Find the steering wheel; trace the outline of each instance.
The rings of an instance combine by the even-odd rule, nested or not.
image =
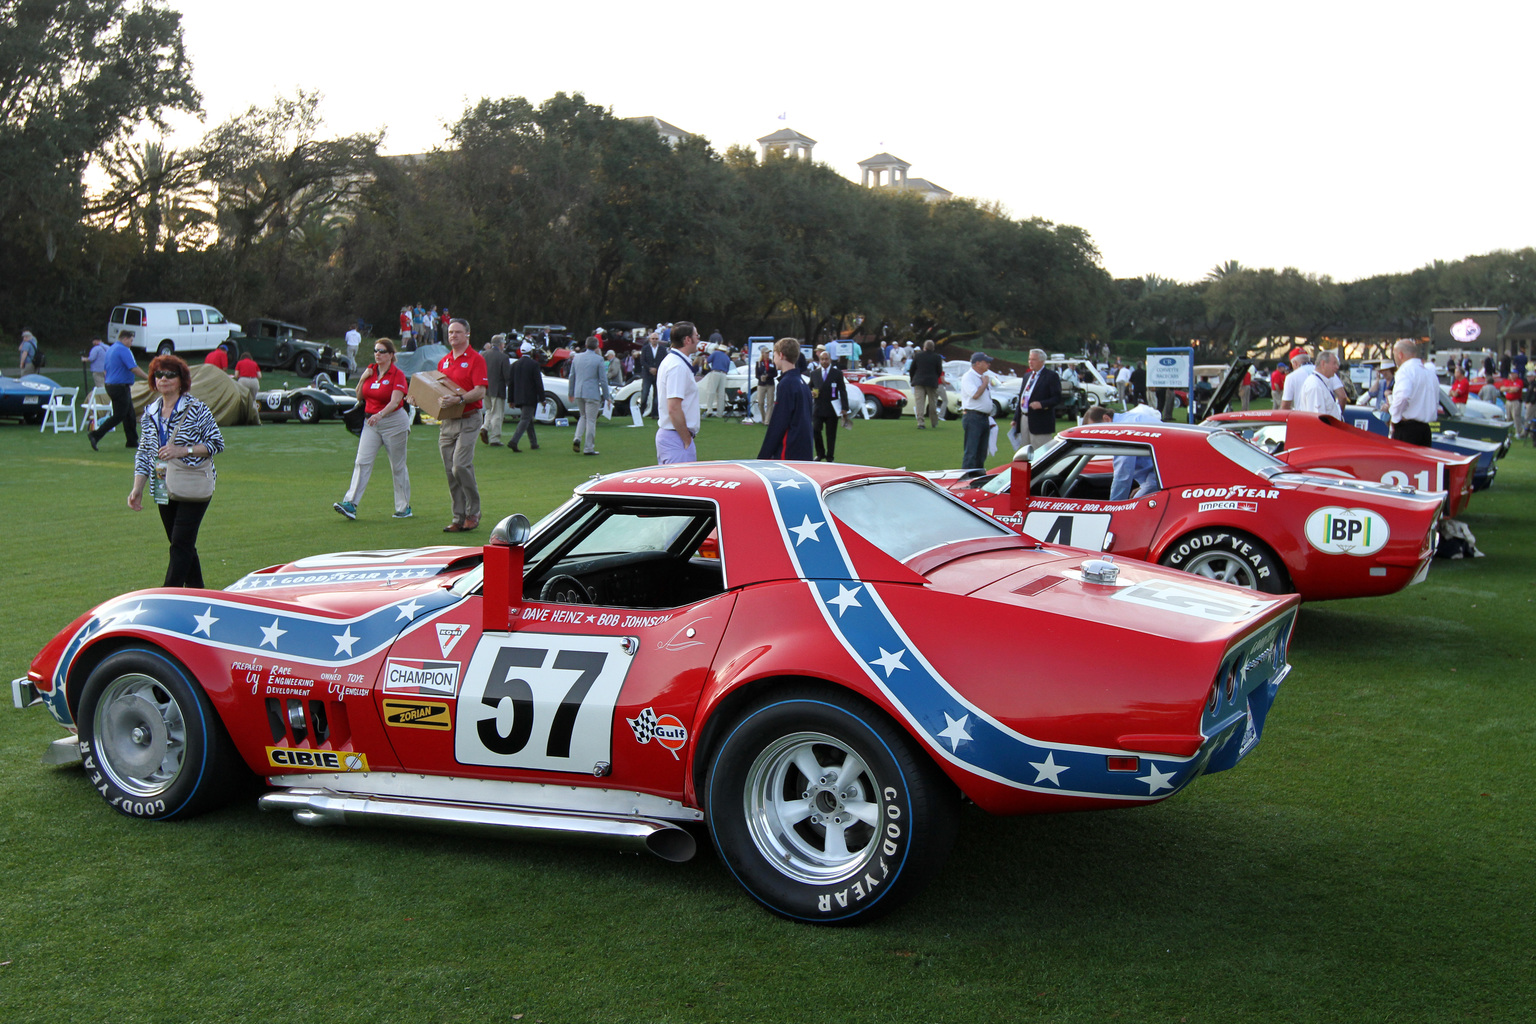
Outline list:
[[[566,574],[559,574],[548,579],[541,589],[539,599],[546,602],[568,604],[594,604],[593,595],[581,581],[574,577]]]
[[[1059,495],[1059,486],[1055,480],[1046,480],[1040,485],[1039,492],[1039,497],[1052,497]]]

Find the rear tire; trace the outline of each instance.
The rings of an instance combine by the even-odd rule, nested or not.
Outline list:
[[[1179,539],[1166,550],[1160,560],[1162,565],[1265,593],[1280,594],[1289,592],[1284,568],[1270,548],[1251,536],[1242,532],[1222,529],[1206,529],[1194,532]]]
[[[131,817],[166,821],[193,816],[223,805],[249,775],[205,693],[180,665],[158,649],[131,646],[108,657],[88,676],[76,713],[80,751],[88,781],[116,811]]]
[[[855,925],[878,917],[919,891],[948,855],[958,823],[958,803],[954,788],[911,739],[875,707],[850,694],[806,688],[749,709],[729,730],[712,756],[702,803],[718,855],[751,896],[776,915],[823,924]]]
[[[175,350],[174,343],[168,339],[162,341],[157,348],[157,355],[173,354]]]

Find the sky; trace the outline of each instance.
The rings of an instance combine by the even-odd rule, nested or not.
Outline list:
[[[536,105],[559,91],[579,94],[619,116],[654,115],[709,139],[718,152],[788,126],[819,141],[812,156],[858,182],[857,162],[884,150],[911,163],[910,172],[962,196],[999,202],[1011,216],[1077,225],[1091,234],[1111,275],[1196,281],[1223,261],[1323,274],[1345,281],[1536,243],[1536,143],[1529,128],[1532,81],[1523,43],[1536,27],[1536,5],[1481,2],[1162,2],[778,2],[766,4],[588,0],[584,3],[436,4],[329,0],[161,0],[181,13],[205,120],[177,119],[172,142],[189,146],[209,127],[300,88],[321,93],[326,129],[337,134],[384,129],[384,153],[418,153],[445,144],[446,127],[481,97],[525,96]]]

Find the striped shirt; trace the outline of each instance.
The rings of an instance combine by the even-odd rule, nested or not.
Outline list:
[[[165,443],[180,445],[203,444],[209,449],[209,457],[187,457],[184,461],[190,468],[202,465],[204,460],[224,450],[224,441],[220,430],[211,412],[205,404],[189,394],[184,394],[178,401],[172,415],[172,423],[166,424],[161,419],[161,400],[154,399],[147,405],[141,418],[139,433],[139,442],[134,461],[134,473],[147,477],[153,476],[161,442],[161,430],[169,426]]]

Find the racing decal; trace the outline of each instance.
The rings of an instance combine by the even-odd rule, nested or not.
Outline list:
[[[633,719],[626,719],[634,734],[637,742],[643,746],[654,739],[656,743],[671,752],[674,759],[679,759],[679,752],[689,739],[687,729],[679,719],[670,714],[657,716],[652,707],[646,707]]]
[[[358,752],[300,749],[269,746],[266,749],[269,765],[279,768],[299,768],[314,771],[355,772],[365,772],[369,770],[366,755]]]
[[[469,625],[460,623],[448,623],[439,621],[435,626],[442,657],[447,658],[460,639],[470,629]]]
[[[1239,485],[1187,488],[1181,491],[1180,497],[1186,499],[1213,498],[1238,499],[1274,499],[1279,497],[1279,490],[1275,489],[1256,488]]]
[[[1258,511],[1258,502],[1238,501],[1210,501],[1198,503],[1198,512],[1221,511],[1240,511],[1254,513]]]
[[[1320,551],[1361,556],[1371,555],[1381,550],[1390,538],[1390,528],[1384,517],[1370,509],[1330,506],[1317,509],[1308,516],[1304,526],[1304,532],[1309,544]]]
[[[526,605],[519,617],[522,621],[528,621],[627,628],[649,628],[669,621],[674,613],[670,612],[654,615],[641,615],[604,612],[600,610],[588,612],[580,609],[541,607]]]
[[[244,592],[277,588],[322,585],[351,584],[378,582],[400,582],[437,576],[442,570],[438,565],[397,569],[363,568],[337,569],[298,572],[249,574],[225,589],[230,592]]]
[[[391,727],[424,729],[445,731],[452,729],[452,719],[450,705],[439,701],[384,699],[382,705],[385,723]]]
[[[1148,579],[1114,591],[1112,599],[1214,621],[1233,623],[1249,618],[1263,608],[1267,602],[1242,589],[1160,579]]]
[[[1101,550],[1113,516],[1106,513],[1065,513],[1030,511],[1025,520],[1022,532],[1043,542]]]
[[[388,658],[386,662],[383,689],[385,693],[416,695],[439,695],[451,697],[457,694],[461,664],[453,661],[440,661]]]
[[[881,599],[876,587],[857,578],[833,518],[822,501],[819,487],[803,473],[781,463],[751,462],[742,464],[765,480],[787,554],[813,595],[831,632],[906,720],[927,739],[932,751],[970,772],[1019,789],[1086,797],[1142,801],[1162,798],[1179,790],[1203,769],[1206,750],[1189,757],[1140,755],[1148,775],[1109,772],[1105,755],[1124,755],[1124,750],[1038,741],[1009,728],[963,697],[919,652]]]
[[[1435,465],[1435,480],[1433,488],[1430,481],[1430,471],[1426,469],[1411,475],[1407,472],[1396,470],[1389,471],[1382,476],[1380,482],[1384,486],[1393,487],[1414,486],[1418,491],[1445,490],[1444,482],[1445,466],[1442,462]]]
[[[614,708],[633,659],[624,642],[633,638],[517,632],[509,636],[482,636],[464,673],[454,731],[456,760],[463,764],[590,774],[599,763],[610,763]]]
[[[53,674],[54,692],[45,696],[52,716],[63,724],[72,724],[63,690],[70,666],[85,644],[105,632],[127,628],[258,658],[274,656],[329,668],[355,664],[385,649],[400,632],[465,600],[442,589],[393,603],[352,619],[337,619],[216,599],[162,593],[124,596],[101,606],[68,641]],[[241,659],[253,671],[261,671],[260,662]]]
[[[627,484],[658,484],[672,487],[687,486],[704,488],[735,489],[740,485],[738,481],[692,475],[683,476],[640,475],[621,478],[621,482]]]

